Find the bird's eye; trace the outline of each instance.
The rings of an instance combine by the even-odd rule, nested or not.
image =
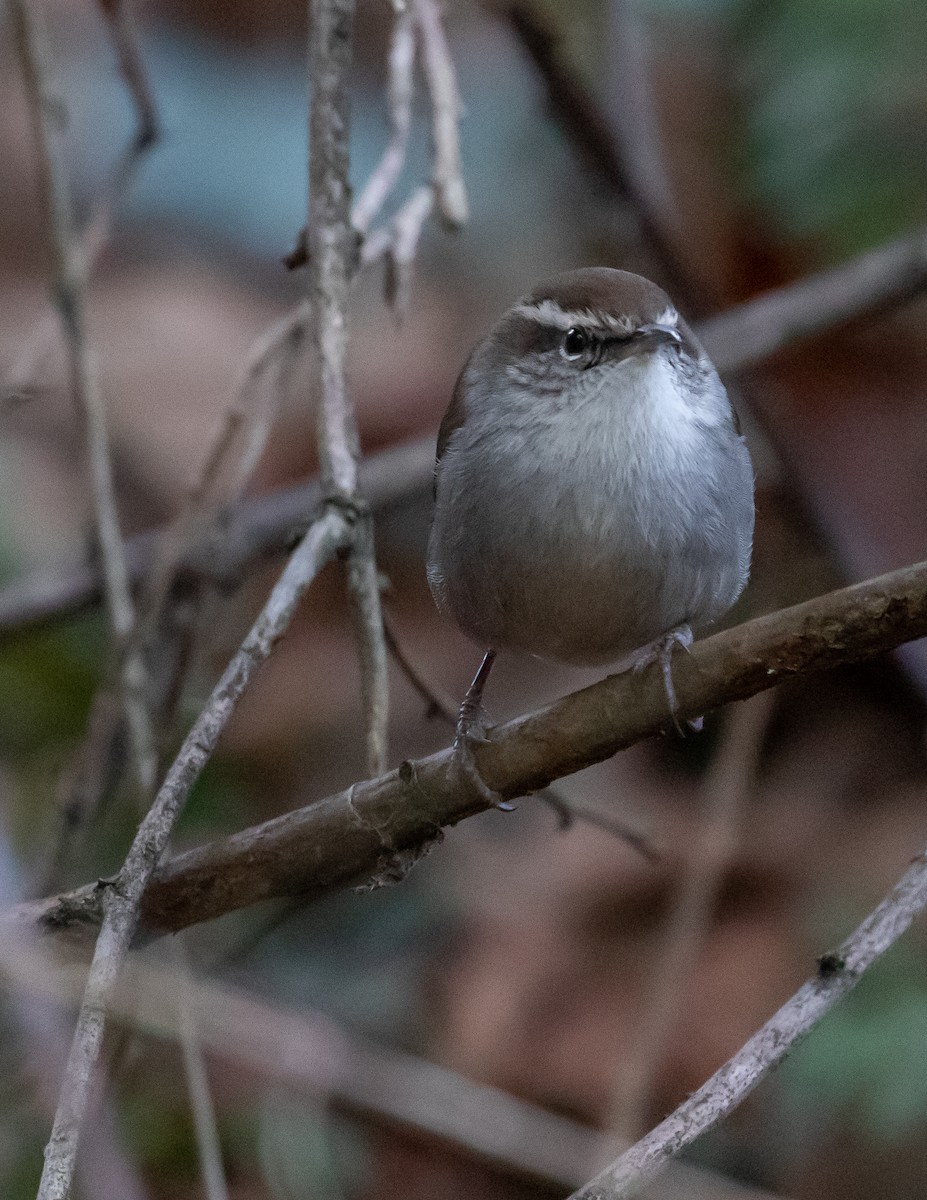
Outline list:
[[[562,351],[566,358],[573,359],[580,357],[590,344],[590,337],[585,331],[577,327],[571,327],[566,333],[563,340]]]

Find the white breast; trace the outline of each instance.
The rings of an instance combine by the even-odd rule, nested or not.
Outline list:
[[[498,648],[509,646],[573,663],[616,660],[681,622],[712,618],[733,602],[743,582],[744,537],[726,529],[719,446],[737,442],[745,459],[747,453],[732,429],[724,390],[682,393],[679,373],[665,351],[587,372],[564,404],[524,405],[503,400],[472,419],[452,439],[441,465],[438,500],[429,553],[429,576],[440,604],[480,643]],[[743,484],[753,489],[748,460]]]

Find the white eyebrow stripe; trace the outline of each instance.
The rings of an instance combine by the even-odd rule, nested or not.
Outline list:
[[[619,334],[627,334],[633,331],[635,324],[629,317],[615,315],[599,310],[566,310],[554,301],[546,299],[534,304],[518,304],[513,309],[514,314],[550,327],[565,331],[574,326],[591,325]],[[658,316],[657,323],[662,324],[675,325],[678,319],[677,311],[670,307]]]

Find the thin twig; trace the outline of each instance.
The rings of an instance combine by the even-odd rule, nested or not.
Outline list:
[[[447,226],[452,229],[460,228],[468,219],[469,207],[461,163],[459,129],[462,107],[453,63],[444,33],[440,11],[436,0],[410,0],[421,35],[424,72],[432,103],[432,130],[434,161],[432,182],[434,187],[438,211]]]
[[[731,373],[746,369],[790,345],[862,319],[873,319],[923,293],[927,285],[927,228],[890,242],[837,266],[760,295],[704,322],[698,332],[719,371]]]
[[[67,1055],[70,1032],[69,1019],[54,988],[44,989],[40,999],[18,987],[9,1006],[4,1005],[5,1038],[18,1035],[24,1044],[23,1065],[42,1113],[52,1120],[56,1107],[58,1084]],[[148,1194],[133,1161],[125,1154],[107,1097],[96,1097],[96,1112],[80,1162],[81,1181],[86,1193],[102,1200],[148,1200]],[[6,940],[0,931],[0,968],[11,981],[19,979],[23,968],[38,967],[46,973],[54,970],[54,961],[33,929],[20,929],[13,939]],[[7,834],[0,810],[0,906],[16,902],[22,892],[22,871]],[[77,979],[74,999],[79,998],[81,981]]]
[[[369,774],[379,775],[385,768],[388,708],[388,678],[371,514],[358,493],[358,433],[354,412],[347,393],[344,366],[347,340],[348,298],[356,247],[356,233],[351,227],[348,149],[350,118],[348,78],[351,61],[354,0],[311,0],[309,54],[309,71],[311,80],[308,243],[309,247],[308,294],[312,311],[318,405],[318,431],[321,483],[326,502],[349,507],[355,513],[353,541],[348,553],[348,579],[358,639]]]
[[[222,1157],[215,1110],[197,1026],[197,1020],[190,994],[193,984],[188,959],[182,937],[172,939],[172,950],[177,970],[173,992],[176,1001],[178,1039],[181,1046],[196,1135],[200,1169],[207,1200],[228,1200],[228,1191]]]
[[[91,965],[61,1091],[59,1106],[46,1153],[38,1200],[65,1200],[71,1184],[80,1130],[86,1114],[103,1035],[107,1006],[137,926],[141,898],[165,849],[190,790],[212,752],[241,695],[288,625],[303,594],[324,563],[349,540],[350,532],[346,516],[330,508],[312,525],[293,553],[259,617],[220,679],[182,746],[136,836],[116,880],[101,884],[102,922]]]
[[[374,221],[396,185],[406,160],[412,123],[413,83],[416,43],[414,22],[411,9],[407,6],[396,12],[388,56],[388,80],[387,93],[392,130],[389,142],[377,166],[369,177],[352,210],[351,223],[361,236],[366,236]]]
[[[567,60],[553,24],[533,0],[487,0],[489,10],[498,12],[508,23],[534,65],[545,87],[550,109],[583,162],[619,197],[627,202],[637,219],[643,241],[651,251],[675,300],[691,316],[698,316],[704,307],[684,265],[679,261],[674,243],[658,214],[651,210],[650,199],[630,161],[626,144],[616,128],[603,114],[599,103]]]
[[[385,288],[387,302],[399,320],[403,318],[407,310],[411,286],[412,270],[421,233],[435,206],[435,190],[431,187],[421,187],[406,201],[396,214],[392,222],[387,240],[386,253],[388,267]]]
[[[623,1057],[619,1084],[608,1126],[636,1138],[647,1115],[655,1073],[687,990],[691,986],[697,960],[713,915],[720,887],[737,847],[742,811],[754,782],[760,754],[777,694],[771,690],[727,710],[718,748],[703,786],[704,808],[697,831],[685,854],[682,876],[642,1008],[642,1018],[629,1051]]]
[[[450,696],[428,682],[411,661],[400,643],[388,613],[384,610],[384,636],[387,648],[407,680],[426,705],[426,719],[437,717],[452,729],[456,727],[458,716],[458,706]]]
[[[798,1043],[857,984],[865,971],[907,930],[914,918],[927,909],[927,851],[919,855],[894,888],[841,946],[819,959],[819,970],[732,1058],[668,1117],[585,1186],[576,1191],[569,1200],[624,1200],[639,1193],[675,1156],[735,1109],[769,1072],[779,1065]]]
[[[99,0],[99,5],[107,20],[122,76],[133,99],[137,120],[135,140],[140,150],[147,148],[156,142],[160,135],[160,124],[156,105],[144,62],[140,52],[131,0]]]
[[[143,657],[130,643],[135,619],[125,552],[118,519],[105,410],[96,363],[87,335],[83,290],[84,278],[74,237],[70,193],[58,126],[62,115],[61,100],[50,91],[51,72],[42,20],[26,0],[13,0],[12,10],[41,163],[41,177],[53,250],[55,299],[67,347],[73,395],[82,424],[91,479],[106,598],[116,653],[119,657],[119,677],[138,781],[143,793],[153,785],[157,761],[146,699],[146,670]]]
[[[650,70],[650,50],[643,11],[627,0],[607,0],[608,36],[608,110],[611,115],[610,125],[623,147],[623,159],[628,176],[633,180],[633,192],[660,231],[660,236],[665,245],[675,247],[679,236],[679,216],[663,153],[663,141]]]
[[[159,120],[145,65],[140,53],[134,21],[127,0],[99,0],[108,24],[121,69],[135,108],[136,128],[108,183],[96,200],[75,248],[76,269],[82,278],[87,279],[110,240],[114,216],[133,183],[143,161],[159,138]],[[31,394],[35,387],[35,380],[60,328],[60,323],[54,309],[49,309],[39,317],[7,372],[0,393],[0,412]]]
[[[144,898],[142,922],[149,931],[175,931],[263,900],[302,894],[306,899],[348,884],[386,882],[401,875],[438,839],[441,829],[485,809],[485,800],[462,789],[450,747],[266,823],[179,855],[159,869]],[[927,633],[927,563],[922,563],[748,622],[695,643],[690,653],[673,661],[679,719],[686,720],[766,690],[787,679],[865,661]],[[664,728],[668,721],[661,672],[613,675],[538,710],[494,727],[474,752],[487,785],[507,798],[529,794],[559,778],[605,759]],[[39,923],[41,928],[78,937],[100,923],[100,890],[91,884],[66,895],[22,907],[6,919]]]

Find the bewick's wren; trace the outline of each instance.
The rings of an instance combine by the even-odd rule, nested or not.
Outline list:
[[[731,405],[711,361],[663,291],[641,276],[601,267],[564,273],[513,306],[473,351],[458,380],[438,437],[434,514],[428,550],[428,579],[437,605],[488,652],[461,708],[457,747],[475,775],[469,747],[486,678],[498,649],[513,649],[572,664],[661,662],[671,711],[676,718],[670,659],[674,643],[691,644],[692,632],[720,617],[736,600],[748,579],[754,518],[752,465]]]

